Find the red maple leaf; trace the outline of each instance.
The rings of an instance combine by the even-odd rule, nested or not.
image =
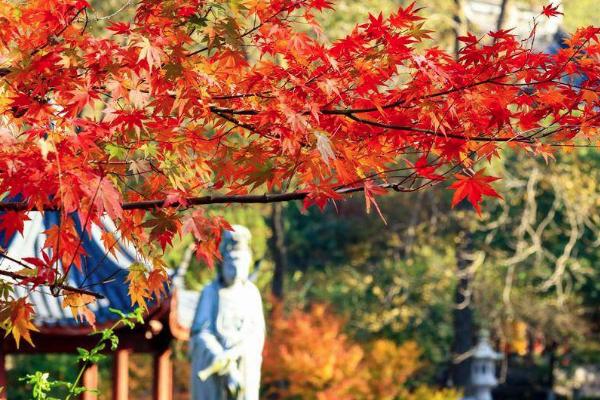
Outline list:
[[[422,9],[420,8],[414,8],[416,2],[412,2],[410,5],[405,8],[401,8],[394,14],[390,15],[390,23],[394,26],[398,28],[403,28],[410,25],[414,22],[424,19],[416,14]]]
[[[310,6],[315,9],[321,11],[325,9],[333,9],[332,4],[333,4],[331,1],[327,0],[311,0],[310,2]]]
[[[30,220],[29,219],[26,214],[13,211],[9,211],[0,216],[0,231],[4,231],[6,237],[9,238],[16,232],[23,233],[24,221]]]
[[[558,9],[560,5],[558,4],[554,6],[552,3],[548,4],[549,5],[544,6],[541,14],[542,14],[548,17],[548,18],[559,15],[562,15],[563,13],[558,11]]]
[[[457,181],[450,185],[450,188],[455,190],[452,200],[452,208],[465,199],[466,197],[476,210],[479,215],[481,215],[480,203],[482,202],[483,196],[502,198],[491,186],[490,183],[500,179],[496,177],[484,175],[485,169],[483,169],[470,176],[461,174],[455,174]]]
[[[377,202],[375,197],[378,195],[382,195],[387,193],[388,191],[376,185],[370,181],[365,181],[364,184],[364,193],[367,213],[369,213],[372,205],[374,207],[381,218],[385,224],[387,224],[386,220]]]
[[[131,32],[130,23],[124,22],[114,22],[105,29],[107,29],[112,31],[116,34],[130,34]]]
[[[430,164],[427,159],[426,155],[421,156],[414,165],[415,170],[417,174],[425,178],[436,181],[443,180],[443,176],[435,173],[436,169],[438,168],[439,164]],[[409,161],[409,165],[414,166],[410,163]]]

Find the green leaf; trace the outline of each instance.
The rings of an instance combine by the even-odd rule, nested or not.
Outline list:
[[[127,149],[124,148],[113,143],[108,143],[105,147],[105,149],[111,158],[122,159],[126,158],[127,153]]]

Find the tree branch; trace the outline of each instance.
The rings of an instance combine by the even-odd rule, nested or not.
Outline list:
[[[353,114],[349,114],[345,116],[355,121],[380,128],[395,130],[416,132],[434,136],[479,142],[510,142],[515,141],[520,142],[533,143],[531,139],[519,135],[517,136],[505,137],[473,136],[457,135],[457,134],[437,132],[433,130],[401,125],[387,124],[379,122],[358,117]]]
[[[280,193],[266,193],[259,195],[214,195],[195,197],[188,197],[183,201],[169,202],[165,199],[157,199],[132,202],[125,202],[121,205],[123,210],[149,210],[159,208],[171,207],[171,208],[201,205],[220,204],[259,204],[283,202],[302,200],[310,195],[310,192],[304,191],[296,191],[298,192]],[[0,211],[58,211],[59,207],[46,207],[42,210],[32,209],[28,206],[26,202],[0,202]],[[337,189],[335,192],[342,195],[365,191],[363,186],[356,186],[354,187]],[[403,189],[397,184],[379,184],[378,187],[385,189],[391,189],[400,192],[413,191],[409,189]]]
[[[104,296],[95,292],[71,286],[62,284],[46,285],[52,288],[56,288],[71,292],[76,293],[92,296],[97,299],[104,299]],[[23,275],[10,271],[0,270],[0,276],[4,276],[9,277],[13,279],[22,281],[30,278],[29,276]],[[11,260],[12,261],[16,261],[21,265],[18,261],[11,258],[5,255],[0,253],[0,257],[3,257]],[[53,293],[55,291],[50,291]]]

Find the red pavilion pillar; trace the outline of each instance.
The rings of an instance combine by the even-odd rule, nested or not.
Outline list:
[[[170,348],[165,348],[165,349],[154,354],[154,367],[153,371],[154,377],[153,396],[153,400],[173,400],[173,377],[172,379],[173,368],[171,360],[171,352]]]
[[[98,366],[95,364],[91,364],[85,368],[82,378],[81,385],[88,389],[94,390],[98,388]],[[97,393],[92,391],[85,391],[81,396],[81,400],[97,400]]]
[[[2,341],[0,341],[0,388],[2,388],[0,392],[0,400],[7,400],[7,395],[6,393],[8,385],[7,379],[6,368],[6,357],[3,349],[2,348]]]
[[[126,349],[119,349],[114,353],[113,366],[113,400],[128,400],[129,380],[129,362],[130,350]]]

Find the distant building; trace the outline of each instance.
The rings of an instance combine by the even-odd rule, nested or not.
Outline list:
[[[532,6],[526,3],[513,0],[508,0],[505,12],[504,21],[502,25],[502,29],[513,29],[512,32],[523,39],[527,38],[534,26],[534,19],[537,15],[537,26],[534,44],[534,49],[539,50],[545,50],[551,47],[556,41],[556,36],[560,34],[562,22],[562,15],[550,18],[543,16],[539,16],[541,10],[541,6]],[[488,32],[497,30],[497,23],[501,10],[502,0],[467,0],[465,4],[465,8],[464,12],[471,29],[480,34],[484,34]]]

